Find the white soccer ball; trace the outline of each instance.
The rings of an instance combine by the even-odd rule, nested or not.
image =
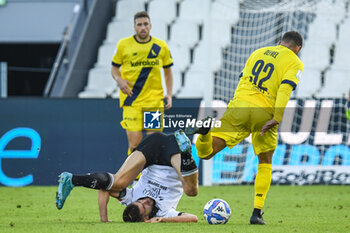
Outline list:
[[[231,215],[231,211],[230,207],[227,202],[221,199],[213,199],[208,202],[207,203],[204,208],[203,213],[205,220],[210,224],[225,224],[229,219]]]

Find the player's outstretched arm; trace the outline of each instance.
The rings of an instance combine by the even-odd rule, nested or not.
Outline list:
[[[98,201],[100,217],[100,221],[103,222],[109,222],[108,218],[107,207],[109,201],[109,197],[110,195],[108,191],[99,190],[98,193]]]
[[[120,198],[120,193],[122,192],[111,191],[99,190],[98,193],[98,201],[100,216],[100,221],[103,222],[111,222],[108,218],[107,206],[109,201],[110,196],[111,196],[118,199]]]
[[[175,222],[179,223],[184,222],[198,222],[198,217],[195,215],[187,213],[183,213],[179,216],[171,217],[154,217],[150,219],[145,221],[145,222],[150,223],[169,222]]]

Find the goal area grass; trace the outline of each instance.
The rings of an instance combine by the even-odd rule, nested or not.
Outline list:
[[[109,218],[112,223],[100,223],[97,202],[97,191],[84,188],[75,188],[68,198],[62,210],[57,210],[55,204],[55,194],[58,187],[50,186],[31,186],[18,188],[0,187],[0,201],[1,205],[0,218],[0,232],[129,232],[146,233],[161,232],[171,233],[176,232],[198,232],[202,233],[223,232],[350,232],[350,186],[271,186],[263,212],[266,212],[263,216],[267,224],[263,226],[249,225],[249,221],[253,207],[254,185],[234,185],[224,186],[200,187],[198,197],[183,196],[178,206],[179,211],[191,213],[198,216],[198,223],[124,223],[121,218],[124,207],[115,199],[111,197],[108,209]],[[228,202],[232,211],[231,217],[226,225],[209,225],[203,218],[203,208],[207,201],[214,198],[221,198]]]

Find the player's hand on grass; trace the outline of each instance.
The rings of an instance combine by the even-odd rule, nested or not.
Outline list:
[[[100,222],[113,222],[110,220],[107,219],[109,218],[100,218]]]
[[[172,106],[172,96],[170,95],[166,95],[165,98],[166,102],[165,109],[170,109]]]
[[[117,82],[120,89],[123,93],[129,95],[127,96],[132,96],[133,93],[129,86],[129,85],[133,85],[133,83],[132,83],[127,80],[120,78],[116,80],[118,81]]]
[[[269,121],[265,123],[265,124],[262,128],[260,134],[262,136],[263,136],[265,132],[269,130],[270,128],[275,127],[273,126],[280,124],[274,119],[273,119]]]
[[[158,223],[162,221],[162,218],[160,217],[154,217],[148,220],[145,220],[145,222],[150,223]]]

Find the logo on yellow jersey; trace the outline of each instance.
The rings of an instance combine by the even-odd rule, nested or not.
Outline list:
[[[156,60],[153,60],[149,61],[151,60],[142,61],[134,62],[130,61],[131,68],[132,67],[142,66],[146,67],[155,66],[159,66],[160,62],[159,63],[159,59],[154,59]]]
[[[156,57],[158,55],[152,48],[151,52],[154,57]]]
[[[296,77],[299,81],[301,79],[302,75],[302,71],[300,70],[299,69],[296,75]]]
[[[159,55],[161,48],[160,46],[155,43],[152,45],[152,46],[147,58],[155,58]]]

